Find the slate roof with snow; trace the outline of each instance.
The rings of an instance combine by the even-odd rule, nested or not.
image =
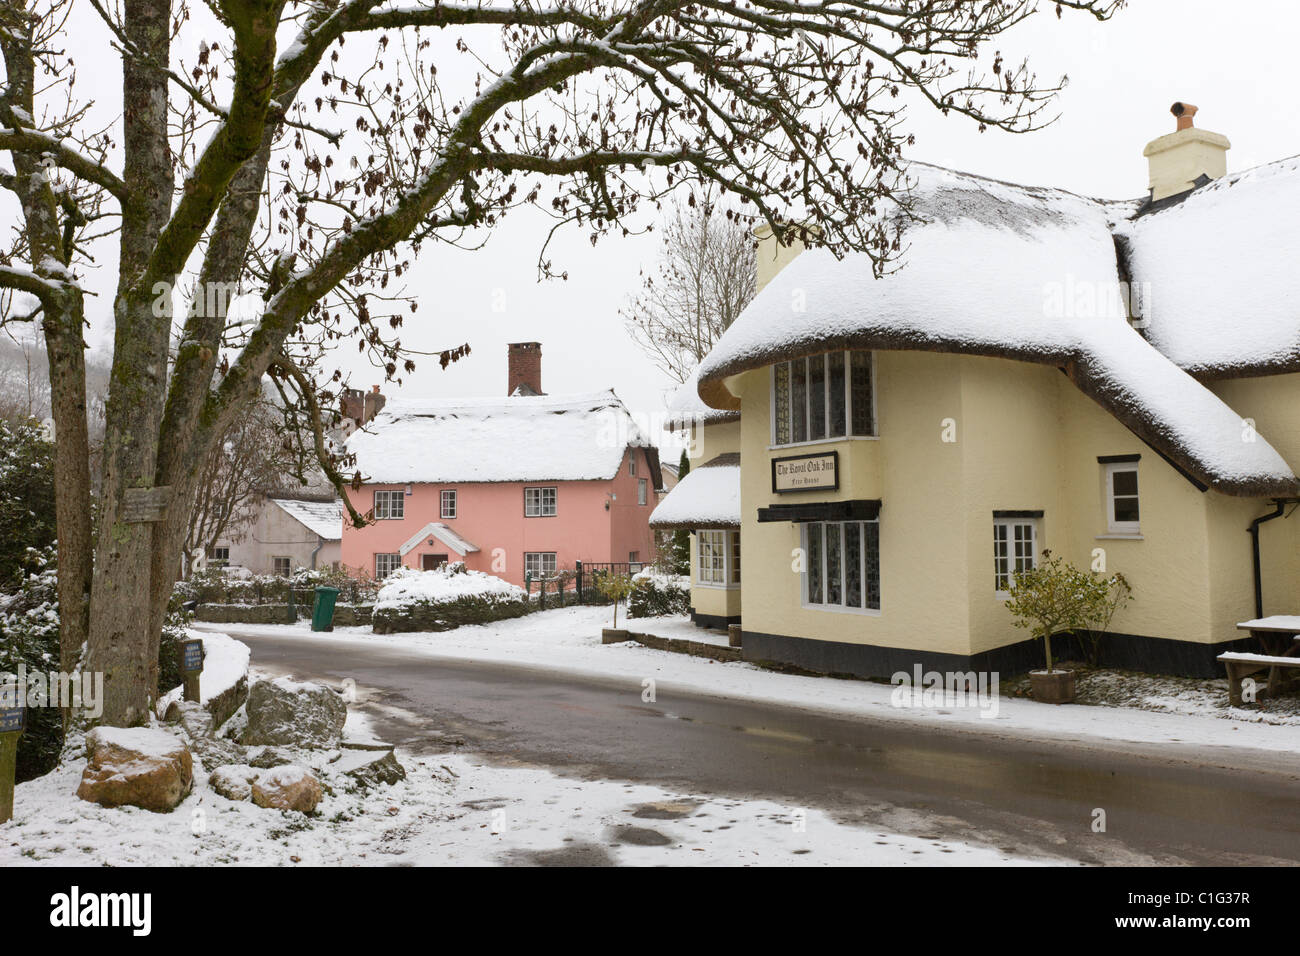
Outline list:
[[[356,456],[356,467],[366,482],[385,484],[422,483],[603,480],[615,477],[629,445],[647,447],[656,489],[660,484],[657,449],[651,445],[619,398],[610,390],[595,393],[563,396],[550,395],[428,401],[392,400],[375,419],[348,439],[347,449]]]
[[[659,530],[682,529],[721,529],[740,528],[741,519],[740,486],[740,454],[728,453],[719,456],[692,470],[681,480],[655,509],[649,520],[651,527]]]
[[[342,502],[338,500],[330,501],[319,501],[279,498],[270,498],[272,502],[312,532],[324,540],[337,541],[342,539]]]
[[[1059,366],[1083,390],[1137,435],[1200,482],[1224,493],[1255,496],[1295,494],[1300,485],[1290,467],[1262,436],[1243,442],[1241,417],[1161,351],[1165,346],[1180,360],[1196,353],[1185,341],[1199,340],[1204,331],[1175,332],[1187,312],[1192,331],[1210,318],[1236,325],[1240,316],[1237,283],[1219,257],[1213,233],[1222,195],[1251,188],[1250,182],[1217,183],[1177,206],[1128,223],[1138,205],[1094,200],[1060,190],[1019,186],[916,163],[915,213],[924,221],[907,228],[902,269],[877,280],[865,255],[837,259],[820,248],[803,251],[763,289],[700,365],[700,396],[714,407],[733,408],[738,404],[722,383],[727,376],[787,359],[838,348],[925,350],[1001,357]],[[1282,306],[1263,310],[1232,353],[1228,334],[1198,347],[1245,362],[1253,356],[1287,353],[1300,334],[1300,324]],[[1166,303],[1147,340],[1129,324],[1122,307],[1116,235],[1127,236],[1138,280],[1160,281],[1149,298]],[[1208,308],[1190,291],[1179,300],[1164,286],[1185,268],[1173,260],[1185,251],[1172,239],[1168,216],[1184,216],[1183,230],[1198,231],[1206,254],[1199,260]],[[1271,268],[1252,272],[1283,298],[1287,276],[1274,249]],[[1290,250],[1300,237],[1269,225],[1261,233]],[[1096,292],[1095,309],[1074,295],[1080,288]],[[807,298],[804,312],[790,309],[795,289]],[[1295,206],[1272,211],[1272,219],[1290,219]],[[1260,183],[1289,171],[1256,175]],[[1247,293],[1247,302],[1270,295],[1264,292]]]

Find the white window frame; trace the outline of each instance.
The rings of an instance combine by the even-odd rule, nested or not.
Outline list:
[[[401,553],[375,553],[374,558],[375,576],[377,580],[382,580],[403,566]],[[395,563],[385,570],[381,569],[381,559],[388,558],[395,559]],[[383,562],[386,564],[390,562]]]
[[[291,577],[293,572],[293,562],[291,556],[278,555],[280,556],[272,556],[272,564],[273,574],[287,579]],[[277,568],[277,562],[285,562],[285,569],[282,575]]]
[[[206,562],[209,567],[224,568],[230,565],[230,546],[214,546],[207,551],[206,558]],[[218,552],[224,552],[224,556],[218,557]]]
[[[537,580],[548,575],[553,576],[557,570],[557,552],[524,552],[524,567],[525,575],[532,575],[532,580]],[[540,566],[530,568],[530,558],[532,564]]]
[[[558,486],[526,486],[524,490],[524,517],[552,517],[558,515]],[[550,511],[546,511],[547,499],[546,492],[549,492]]]
[[[879,522],[877,518],[860,520],[800,522],[800,545],[805,556],[805,566],[801,576],[800,592],[802,608],[810,610],[877,616],[881,615],[881,607],[866,606],[868,599],[866,525],[876,524],[877,558],[878,571],[883,572],[883,563],[880,551],[881,543]],[[822,529],[819,560],[822,570],[822,586],[823,598],[829,595],[828,579],[825,573],[826,558],[827,526],[838,527],[841,540],[840,583],[841,603],[809,602],[809,572],[814,558],[808,540],[809,528],[813,525],[820,525]],[[844,526],[850,524],[862,525],[859,574],[864,606],[856,607],[842,603],[847,596],[847,578],[844,559]],[[883,581],[877,580],[878,603],[883,606]]]
[[[637,462],[635,453],[632,453],[629,458],[629,475],[633,477],[637,477]]]
[[[1009,591],[1004,587],[1000,587],[1004,573],[1001,562],[1006,562],[1005,578],[1008,584],[1016,571],[1027,569],[1019,567],[1021,555],[1015,553],[1017,526],[1028,526],[1030,530],[1028,570],[1037,567],[1038,545],[1039,534],[1038,519],[1022,517],[994,518],[994,558],[995,596],[999,599],[1009,599]],[[999,528],[1006,529],[1006,553],[1000,555],[998,533]]]
[[[1141,534],[1140,519],[1141,484],[1138,461],[1105,462],[1105,499],[1107,531],[1112,534],[1137,536]],[[1135,498],[1138,504],[1139,514],[1139,521],[1117,521],[1115,517],[1115,502],[1114,477],[1117,472],[1129,472],[1134,472],[1137,485],[1137,493],[1133,495],[1122,495],[1121,498]]]
[[[644,478],[638,478],[638,505],[645,506],[648,502],[648,480]]]
[[[375,520],[404,520],[404,509],[405,493],[401,490],[374,490],[373,509]],[[382,509],[380,504],[381,500],[386,503]]]
[[[443,489],[440,493],[440,519],[455,520],[458,516],[458,496],[457,489]]]
[[[734,589],[740,586],[739,565],[735,558],[739,550],[739,531],[724,529],[701,529],[696,532],[696,569],[695,578],[697,586],[718,589]],[[703,561],[706,537],[711,543],[709,547],[711,554],[720,552],[721,563],[711,564],[707,574]]]
[[[778,442],[776,406],[777,387],[776,376],[777,366],[791,364],[786,361],[769,366],[769,397],[770,449],[797,447],[843,441],[878,440],[877,372],[874,351],[864,350],[844,350],[845,374],[845,435],[784,442]],[[854,352],[864,352],[869,356],[871,417],[869,434],[861,435],[853,433],[852,356]],[[825,420],[828,429],[831,415],[829,385],[824,388]],[[810,402],[804,401],[805,435],[811,430]],[[821,359],[825,364],[830,351],[796,361]],[[789,393],[793,404],[793,387]],[[829,383],[829,373],[824,380]],[[790,418],[793,423],[793,407]]]

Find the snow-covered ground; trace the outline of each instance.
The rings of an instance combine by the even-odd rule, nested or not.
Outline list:
[[[575,607],[545,611],[512,620],[436,633],[371,634],[369,627],[338,628],[329,636],[313,634],[305,621],[295,625],[219,625],[238,633],[383,643],[415,649],[435,657],[508,663],[603,677],[624,677],[639,684],[644,678],[655,678],[660,696],[675,689],[721,697],[781,703],[819,711],[870,717],[874,719],[916,721],[978,732],[1092,743],[1109,740],[1146,744],[1175,743],[1290,751],[1300,750],[1300,731],[1283,711],[1232,709],[1215,705],[1212,690],[1184,700],[1167,712],[1124,706],[1051,706],[1024,699],[1001,697],[995,715],[975,707],[896,707],[892,701],[894,688],[889,684],[778,673],[745,663],[723,663],[650,649],[634,644],[600,645],[600,629],[611,625],[609,608]],[[687,633],[680,619],[627,620],[620,614],[620,625],[634,631],[649,626],[659,633]],[[1227,699],[1226,682],[1204,682],[1206,687],[1220,686],[1223,701]]]
[[[328,773],[328,755],[320,754],[317,770],[337,791],[324,797],[315,815],[275,811],[229,800],[206,788],[206,775],[196,763],[194,791],[175,811],[164,815],[134,808],[105,808],[73,797],[85,760],[80,758],[16,789],[14,820],[0,827],[0,866],[259,865],[470,865],[523,864],[746,865],[978,865],[1064,862],[1014,857],[994,848],[912,837],[839,823],[820,811],[764,801],[722,798],[671,791],[652,786],[565,778],[540,769],[487,767],[464,755],[411,756],[398,749],[408,779],[364,794],[344,792]],[[350,719],[349,729],[366,730]]]

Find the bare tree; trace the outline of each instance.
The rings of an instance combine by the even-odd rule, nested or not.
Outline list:
[[[790,3],[785,0],[526,0],[419,2],[394,7],[379,0],[214,0],[193,9],[177,0],[0,0],[0,48],[7,76],[0,98],[0,147],[14,163],[0,178],[23,210],[16,243],[0,259],[0,285],[31,297],[50,355],[65,657],[87,640],[87,668],[105,673],[104,722],[125,726],[146,719],[154,690],[161,624],[186,536],[195,483],[211,449],[271,376],[313,432],[322,467],[341,486],[347,464],[331,457],[321,436],[343,376],[323,363],[349,337],[394,378],[415,368],[398,335],[415,308],[401,286],[415,256],[428,241],[477,242],[517,205],[533,204],[597,237],[624,230],[642,202],[711,185],[750,220],[836,252],[862,251],[883,270],[899,248],[893,222],[907,203],[900,106],[908,99],[1015,133],[1038,128],[1059,85],[984,50],[986,43],[1037,12],[1040,0]],[[79,277],[95,244],[112,241],[117,255],[113,351],[97,534],[92,559],[83,334],[86,294]],[[73,9],[104,22],[121,61],[124,115],[109,131],[89,128],[60,35]],[[1122,0],[1061,0],[1043,5],[1108,18]],[[251,306],[232,309],[219,290],[245,286],[259,293]],[[176,289],[204,306],[173,313],[165,304]]]
[[[679,382],[685,382],[719,336],[736,319],[755,294],[755,243],[742,218],[727,210],[720,210],[707,195],[702,202],[677,202],[663,233],[661,258],[656,270],[645,278],[643,288],[623,313],[630,334],[657,367]]]
[[[188,528],[183,554],[183,574],[189,576],[197,556],[210,553],[219,540],[241,541],[257,518],[257,507],[267,495],[293,493],[294,476],[307,466],[291,438],[283,433],[282,411],[269,403],[258,402],[248,407],[208,453],[198,474],[193,503],[188,514]]]

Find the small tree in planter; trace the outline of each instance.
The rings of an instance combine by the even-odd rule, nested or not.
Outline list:
[[[626,632],[619,631],[617,624],[619,602],[625,600],[631,592],[633,583],[630,575],[624,574],[606,573],[598,576],[596,582],[597,587],[602,595],[612,601],[614,614],[613,628],[605,630],[605,636],[615,636],[622,635],[626,640]]]
[[[1008,588],[1010,596],[1006,606],[1014,617],[1016,626],[1030,629],[1032,635],[1044,639],[1046,671],[1030,671],[1031,685],[1035,699],[1053,703],[1068,703],[1075,698],[1074,672],[1054,668],[1051,641],[1052,635],[1089,629],[1094,622],[1108,618],[1106,611],[1110,598],[1110,580],[1079,569],[1045,549],[1037,567],[1014,573]]]

